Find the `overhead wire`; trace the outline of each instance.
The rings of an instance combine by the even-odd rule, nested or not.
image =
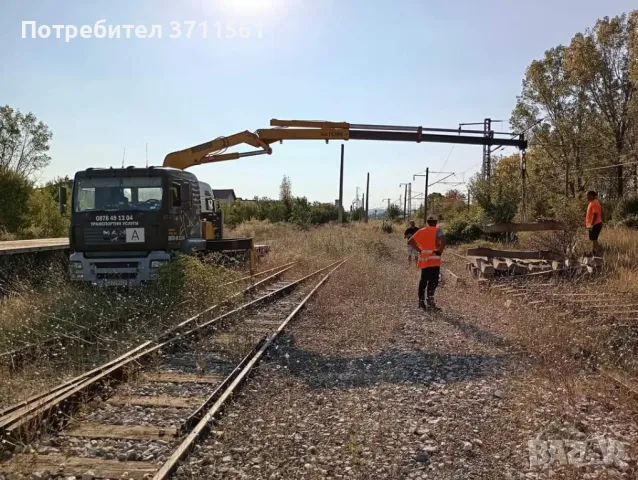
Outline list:
[[[435,182],[438,178],[438,177],[443,171],[445,167],[445,166],[450,158],[453,151],[456,145],[453,145],[446,159],[441,167],[439,172],[434,180]]]

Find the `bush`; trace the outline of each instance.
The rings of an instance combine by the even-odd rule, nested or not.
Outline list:
[[[619,221],[618,221],[617,225],[619,226],[628,228],[633,229],[638,229],[638,215],[631,215]]]
[[[289,222],[304,228],[310,225],[316,225],[323,224],[338,220],[338,207],[330,203],[315,202],[311,204],[305,197],[297,197],[278,200],[264,198],[256,198],[251,201],[238,201],[233,204],[222,206],[224,213],[224,223],[231,228],[235,228],[242,223],[253,220],[268,221],[274,223]]]
[[[627,197],[620,200],[617,204],[613,212],[613,220],[617,222],[621,222],[627,219],[638,216],[638,194],[633,196]],[[603,211],[603,219],[604,217],[604,213]]]
[[[479,239],[481,237],[482,231],[478,223],[469,219],[461,217],[457,217],[449,222],[446,226],[445,232],[447,243],[451,244],[466,243],[472,242]]]
[[[556,218],[560,220],[565,226],[565,231],[557,231],[535,232],[528,240],[526,244],[529,248],[541,250],[549,250],[571,255],[581,248],[582,241],[586,238],[582,231],[584,225],[586,206],[581,200],[575,199],[563,200],[561,201],[556,201],[552,208],[555,213]]]
[[[26,217],[29,211],[29,200],[32,188],[31,182],[25,177],[7,169],[0,169],[0,230],[9,233],[15,233],[27,225]]]
[[[387,217],[391,220],[393,220],[398,219],[401,215],[402,213],[400,207],[394,204],[391,204],[386,212]]]
[[[28,203],[28,215],[25,221],[26,225],[20,230],[19,235],[22,238],[53,238],[68,236],[69,220],[65,217],[60,213],[58,204],[45,189],[36,189],[31,192]]]
[[[390,222],[383,221],[382,226],[381,228],[383,232],[392,234],[391,233],[394,231],[392,223]]]

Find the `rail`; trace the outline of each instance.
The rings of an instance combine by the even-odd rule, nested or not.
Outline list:
[[[16,440],[28,438],[30,433],[44,430],[44,427],[55,427],[58,423],[68,419],[68,414],[79,404],[89,399],[106,383],[118,383],[126,378],[126,368],[142,361],[152,354],[169,345],[181,342],[207,329],[219,326],[238,314],[247,310],[272,301],[278,297],[293,290],[306,281],[339,263],[335,262],[299,279],[267,293],[203,323],[196,323],[217,306],[210,307],[183,322],[161,335],[155,340],[146,341],[118,358],[62,384],[44,393],[15,404],[0,411],[0,438]],[[254,290],[261,283],[268,280],[266,279],[248,288]],[[281,271],[274,275],[281,275]]]

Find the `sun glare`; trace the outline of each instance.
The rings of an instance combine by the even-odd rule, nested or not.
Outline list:
[[[272,5],[272,0],[223,0],[224,7],[238,14],[257,14],[266,12]]]

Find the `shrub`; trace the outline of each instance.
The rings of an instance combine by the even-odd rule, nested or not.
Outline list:
[[[568,254],[572,254],[582,248],[582,241],[586,238],[582,230],[584,226],[586,207],[582,201],[577,199],[572,199],[568,200],[562,199],[562,201],[556,201],[552,208],[556,216],[565,226],[565,231],[556,231],[536,232],[530,237],[526,243],[530,248],[541,250],[548,250]]]
[[[69,219],[60,213],[58,203],[52,198],[48,192],[42,189],[36,189],[31,192],[28,202],[28,215],[25,221],[26,225],[20,230],[19,235],[22,238],[54,238],[68,236]]]
[[[617,222],[621,222],[632,217],[638,217],[638,195],[634,195],[622,199],[617,203],[616,207],[613,212],[613,220]]]
[[[446,239],[449,244],[467,243],[475,241],[481,237],[482,231],[479,225],[474,221],[462,217],[458,217],[447,223],[445,229]]]
[[[617,222],[618,226],[624,227],[632,229],[638,229],[638,215],[631,215]]]
[[[316,225],[323,224],[338,220],[338,207],[329,203],[315,202],[311,204],[305,197],[291,197],[280,200],[276,200],[265,198],[256,198],[251,201],[238,201],[231,205],[223,205],[225,224],[231,228],[235,228],[242,223],[253,220],[268,221],[273,223],[284,222],[289,222],[304,228],[310,225]]]
[[[0,207],[0,230],[10,233],[15,233],[19,230],[27,225],[26,219],[29,209],[29,199],[32,188],[31,182],[25,177],[10,170],[0,168]]]
[[[401,211],[400,207],[394,204],[391,204],[386,212],[387,217],[392,220],[398,219],[401,215]]]

